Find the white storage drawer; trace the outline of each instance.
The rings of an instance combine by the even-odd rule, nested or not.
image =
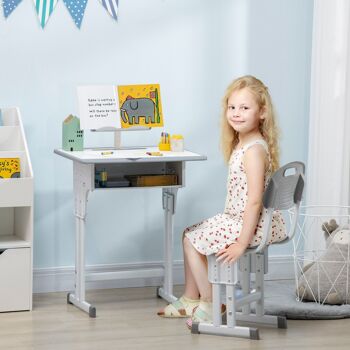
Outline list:
[[[15,249],[0,249],[0,312],[12,311],[29,310],[30,308],[32,295],[31,286],[31,248],[19,248]]]

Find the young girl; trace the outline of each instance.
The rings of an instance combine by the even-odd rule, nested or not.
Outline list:
[[[272,103],[267,87],[259,80],[252,76],[244,76],[233,81],[229,86],[223,99],[222,128],[222,146],[224,157],[229,167],[227,186],[227,194],[224,212],[190,227],[184,231],[183,238],[185,277],[185,290],[183,296],[165,308],[157,314],[164,317],[190,317],[187,321],[188,328],[192,326],[192,321],[201,322],[212,322],[212,292],[207,273],[207,255],[216,254],[218,261],[229,263],[236,261],[245,251],[249,247],[257,246],[262,238],[262,231],[266,210],[262,210],[262,196],[271,175],[279,166],[279,155],[277,139],[278,133]],[[275,212],[272,221],[272,231],[269,238],[269,243],[280,241],[286,238],[285,226],[280,213]]]

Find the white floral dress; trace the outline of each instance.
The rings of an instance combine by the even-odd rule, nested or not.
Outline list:
[[[199,223],[186,228],[183,234],[187,237],[198,252],[204,255],[209,255],[217,252],[222,249],[228,244],[234,243],[238,238],[242,229],[244,210],[246,205],[248,192],[246,175],[243,163],[243,157],[248,148],[256,144],[262,145],[267,153],[270,161],[270,157],[267,144],[264,140],[256,140],[233,152],[229,161],[229,169],[227,183],[227,194],[225,208],[223,213],[218,214]],[[275,211],[272,218],[272,229],[268,240],[268,244],[284,240],[286,237],[285,223],[280,212]],[[262,238],[262,230],[265,218],[267,214],[267,210],[263,208],[260,214],[260,218],[252,240],[249,247],[258,246]],[[265,190],[271,175],[271,161],[265,173]]]

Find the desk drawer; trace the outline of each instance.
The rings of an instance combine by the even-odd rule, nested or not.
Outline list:
[[[184,162],[145,162],[147,163],[107,164],[95,164],[95,188],[104,187],[108,187],[108,181],[113,183],[115,179],[117,179],[115,187],[124,187],[129,185],[133,187],[150,187],[154,186],[158,187],[175,186],[184,186],[184,170],[185,166]],[[106,183],[106,186],[101,186],[101,177],[103,172]],[[119,179],[124,179],[125,184]],[[120,185],[117,184],[119,180]],[[127,179],[130,181],[125,181]]]
[[[20,248],[16,249],[0,249],[0,312],[11,311],[30,310],[30,301],[32,296],[31,285],[31,248]]]

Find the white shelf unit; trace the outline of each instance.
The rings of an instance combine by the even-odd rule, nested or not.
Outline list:
[[[33,173],[26,140],[19,110],[18,108],[6,108],[1,110],[2,122],[0,126],[0,158],[20,158],[20,178],[6,179],[0,178],[0,289],[0,312],[32,310],[32,269],[33,230]]]

